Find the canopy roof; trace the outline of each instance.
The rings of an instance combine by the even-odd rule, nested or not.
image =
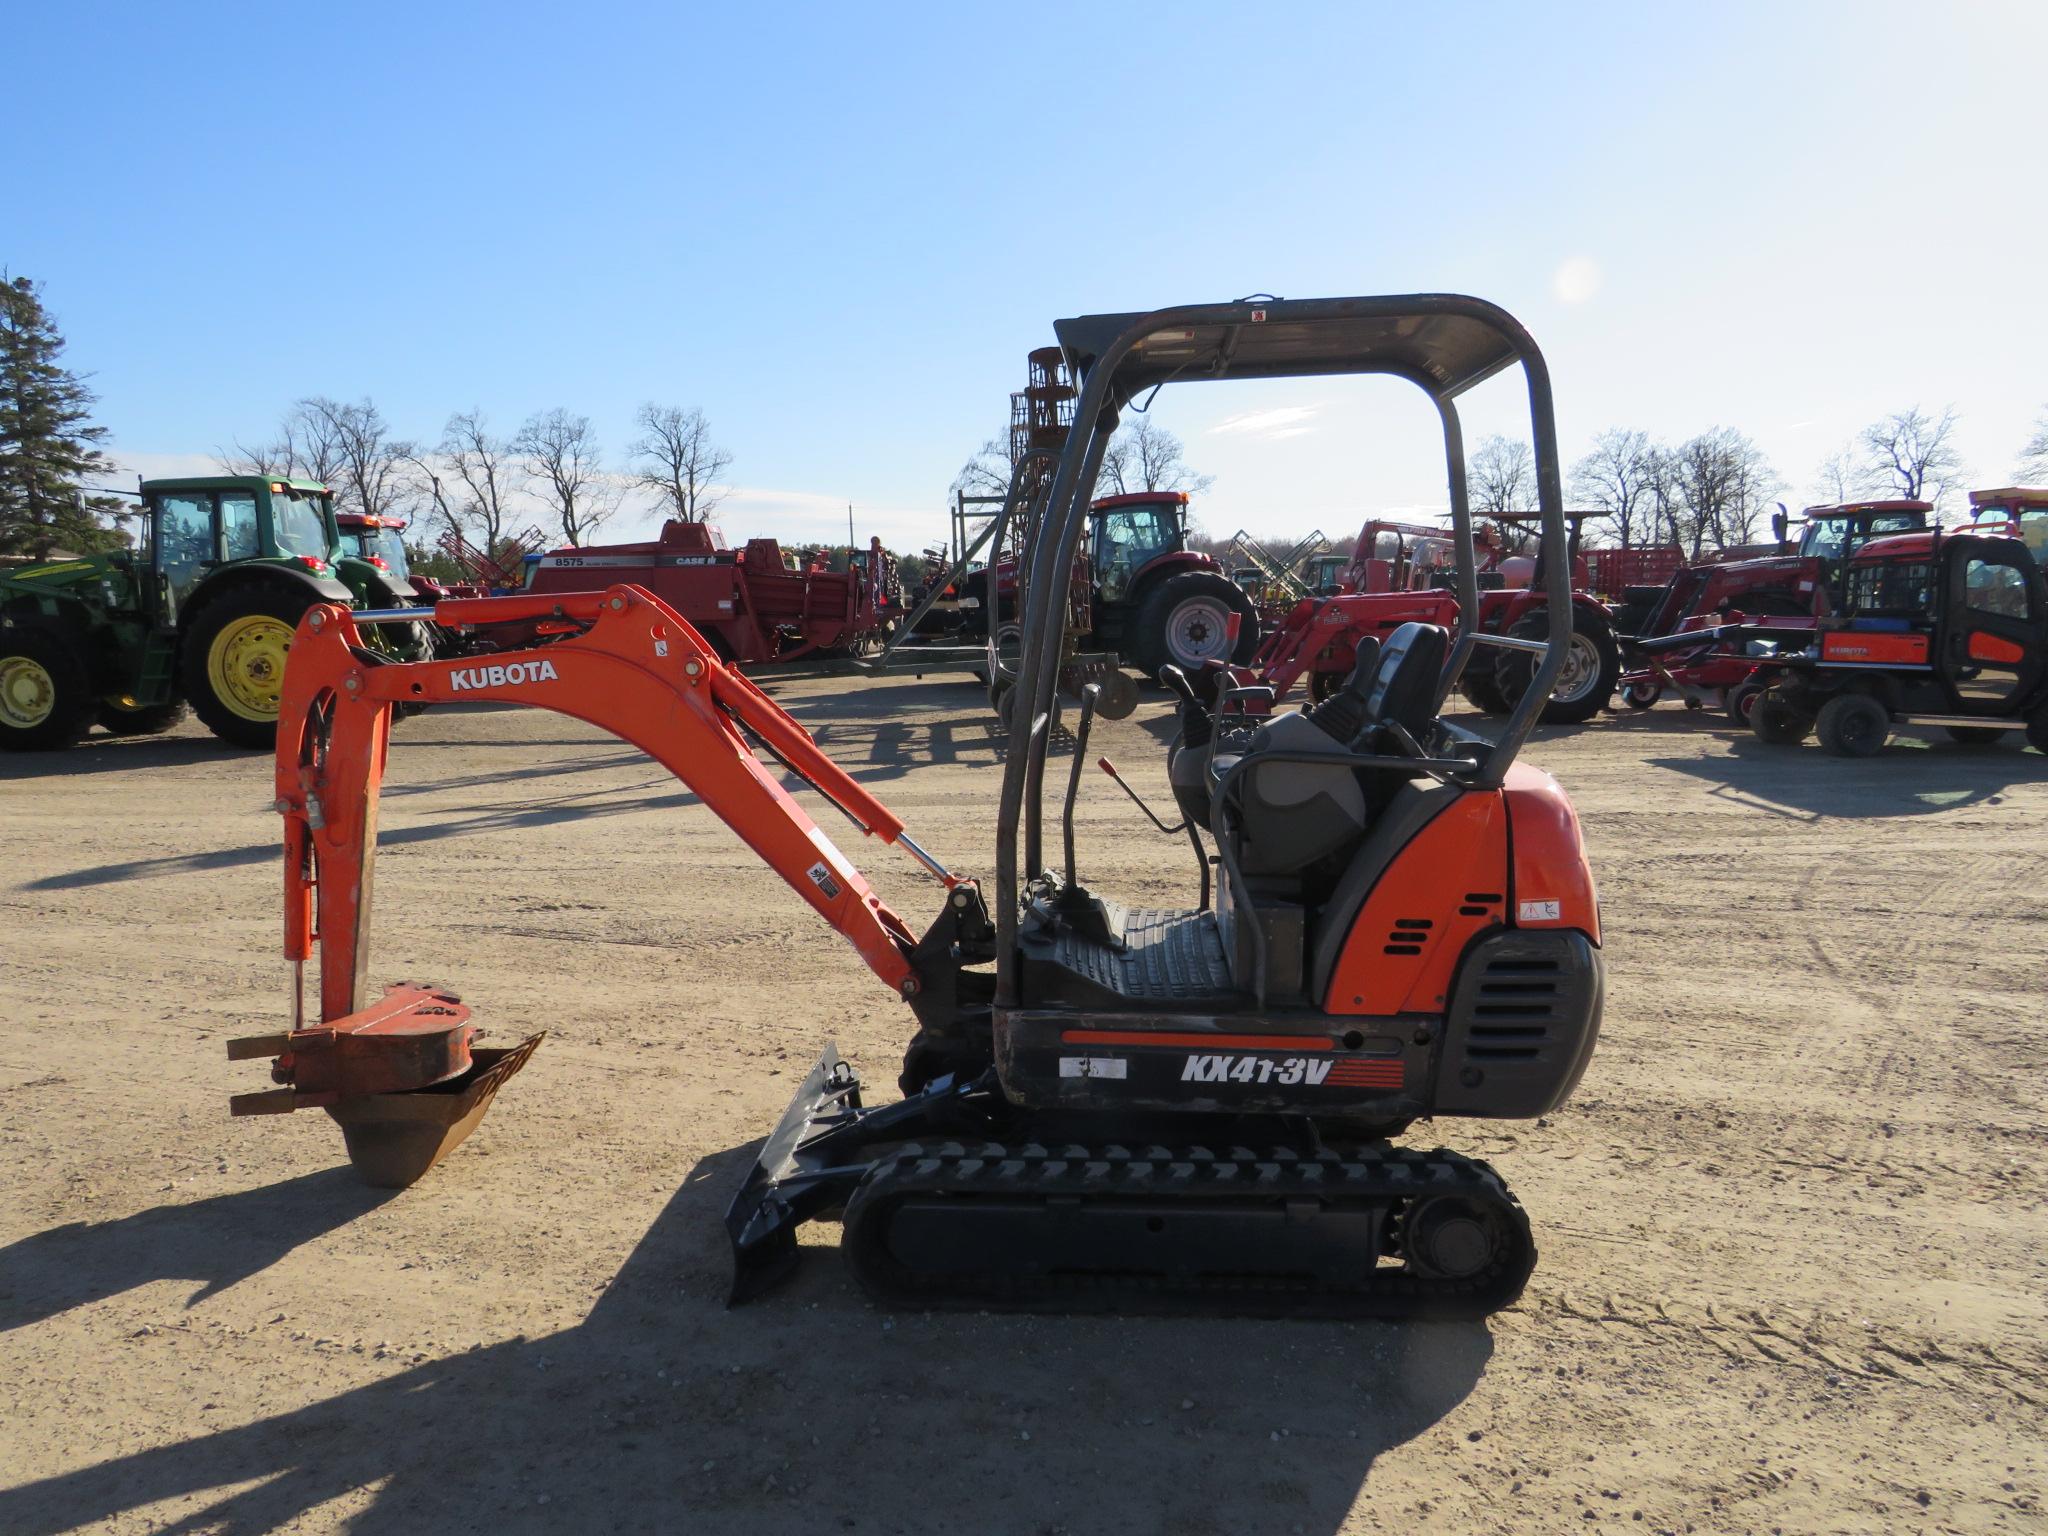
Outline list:
[[[1536,351],[1533,343],[1510,314],[1482,300],[1452,293],[1298,301],[1272,300],[1078,317],[1055,322],[1055,331],[1078,376],[1084,378],[1129,334],[1135,341],[1117,366],[1115,396],[1122,401],[1167,380],[1240,379],[1326,374],[1388,373],[1409,378],[1440,396],[1455,396]]]

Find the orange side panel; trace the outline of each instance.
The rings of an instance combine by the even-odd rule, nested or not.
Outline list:
[[[1480,930],[1502,922],[1508,898],[1508,816],[1504,792],[1470,793],[1441,813],[1395,857],[1363,905],[1332,974],[1324,1010],[1332,1014],[1382,1016],[1406,1012],[1442,1012],[1458,962],[1469,940]]]
[[[1511,824],[1514,872],[1509,917],[1516,927],[1575,929],[1584,932],[1596,946],[1601,942],[1597,893],[1585,855],[1580,823],[1569,800],[1552,776],[1523,762],[1510,767],[1504,788]]]
[[[1928,659],[1928,637],[1924,634],[1857,631],[1825,632],[1821,638],[1821,656],[1823,661],[1908,664],[1925,664]]]
[[[2019,643],[1980,630],[1970,632],[1966,653],[1973,660],[2010,664],[2021,663],[2025,657],[2024,647]]]

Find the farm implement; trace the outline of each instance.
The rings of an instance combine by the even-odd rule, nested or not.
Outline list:
[[[394,705],[462,698],[551,709],[608,729],[666,765],[850,946],[914,1024],[892,1102],[880,1103],[829,1045],[766,1143],[727,1214],[738,1301],[764,1290],[797,1263],[799,1223],[836,1216],[845,1257],[868,1292],[893,1306],[1082,1309],[1212,1309],[1278,1315],[1475,1317],[1514,1301],[1537,1258],[1528,1218],[1497,1172],[1453,1151],[1396,1145],[1413,1122],[1434,1117],[1535,1118],[1567,1099],[1593,1052],[1602,1005],[1601,919],[1575,813],[1554,780],[1516,759],[1570,650],[1571,608],[1549,377],[1535,343],[1506,312],[1471,297],[1421,296],[1207,305],[1058,322],[1080,390],[1030,541],[991,880],[955,873],[671,606],[645,587],[441,602],[443,626],[560,625],[560,632],[479,661],[394,663],[363,643],[390,615],[321,604],[302,619],[285,683],[275,788],[284,823],[285,951],[318,979],[288,1031],[231,1045],[236,1059],[273,1058],[274,1089],[236,1101],[244,1114],[324,1107],[347,1127],[350,1156],[368,1177],[406,1183],[467,1129],[536,1042],[486,1062],[466,1002],[423,982],[372,995],[365,986],[377,801]],[[1201,813],[1188,834],[1202,858],[1199,905],[1133,910],[1083,884],[1072,813],[1098,692],[1084,689],[1054,857],[1048,855],[1046,773],[1070,575],[1093,514],[1095,480],[1121,412],[1162,385],[1333,374],[1388,374],[1422,386],[1445,422],[1458,624],[1408,623],[1360,649],[1344,683],[1310,711],[1251,722],[1188,698],[1170,771]],[[1458,396],[1518,363],[1526,380],[1540,491],[1547,600],[1560,621],[1538,641],[1483,632],[1458,439]],[[891,910],[782,784],[788,774],[933,879],[938,914],[921,933]],[[1443,701],[1477,653],[1507,645],[1532,659],[1532,682],[1490,740],[1442,720]]]

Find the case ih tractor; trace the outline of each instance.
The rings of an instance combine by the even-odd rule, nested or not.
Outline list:
[[[442,602],[438,622],[492,627],[542,616],[571,627],[547,644],[464,663],[364,665],[362,633],[393,615],[318,608],[302,621],[277,741],[285,954],[300,970],[288,1029],[229,1042],[230,1060],[274,1059],[271,1088],[236,1097],[240,1115],[322,1108],[341,1123],[351,1160],[375,1183],[410,1184],[474,1125],[540,1037],[504,1053],[476,1048],[469,1004],[438,986],[367,987],[377,800],[395,703],[460,699],[557,710],[618,734],[673,771],[856,955],[903,1018],[906,1042],[888,1103],[827,1043],[728,1208],[736,1301],[760,1295],[802,1262],[804,1221],[838,1219],[843,1255],[866,1290],[886,1307],[1478,1318],[1515,1301],[1537,1261],[1530,1219],[1498,1172],[1433,1140],[1458,1118],[1537,1120],[1568,1099],[1593,1055],[1603,1007],[1602,919],[1577,815],[1557,782],[1517,757],[1564,662],[1572,617],[1549,375],[1527,331],[1499,308],[1461,295],[1228,303],[1058,321],[1080,392],[1028,550],[1012,731],[982,880],[950,868],[674,609],[643,588]],[[1086,687],[1067,773],[1053,766],[1051,717],[1065,647],[1067,596],[1105,446],[1133,402],[1202,382],[1379,373],[1421,386],[1441,415],[1449,465],[1460,463],[1458,397],[1516,366],[1527,380],[1555,632],[1540,643],[1533,684],[1490,739],[1442,718],[1445,696],[1481,649],[1524,649],[1479,630],[1471,519],[1454,467],[1451,506],[1460,608],[1457,632],[1418,622],[1362,649],[1344,686],[1313,710],[1254,722],[1217,715],[1204,748],[1184,736],[1172,770],[1191,769],[1205,807],[1182,907],[1131,908],[1082,884],[1073,806],[1098,693]],[[805,809],[804,788],[929,875],[934,917],[913,928]],[[766,988],[779,958],[765,945],[748,962]],[[554,1001],[569,1017],[589,1012],[571,992]],[[447,962],[481,972],[473,950]]]
[[[1803,652],[1764,659],[1758,670],[1769,682],[1751,710],[1751,730],[1765,742],[1793,745],[1814,731],[1826,750],[1841,756],[1870,756],[1882,748],[1895,725],[1943,729],[1960,744],[1989,744],[2011,731],[2024,731],[2030,744],[2048,752],[2048,589],[2018,522],[2000,524],[1983,517],[1966,533],[1925,531],[1871,539],[1849,558],[1840,613],[1819,620]]]
[[[272,744],[285,665],[298,621],[309,607],[328,602],[387,608],[409,600],[411,591],[362,561],[345,576],[334,564],[338,546],[329,490],[320,484],[254,475],[147,480],[140,487],[145,534],[141,547],[73,559],[0,566],[0,750],[68,747],[96,721],[115,734],[154,734],[179,721],[188,701],[215,735],[238,746],[267,750]],[[424,626],[396,626],[374,645],[400,660],[420,656]]]
[[[1780,552],[1762,557],[1700,564],[1679,569],[1662,587],[1631,588],[1619,614],[1626,671],[1621,680],[1622,701],[1632,709],[1649,709],[1668,692],[1683,697],[1688,708],[1724,707],[1735,724],[1746,724],[1763,682],[1754,676],[1755,662],[1786,647],[1803,645],[1815,619],[1837,610],[1846,561],[1871,538],[1926,529],[1932,504],[1920,501],[1892,500],[1807,508],[1796,548],[1782,510],[1772,521]],[[1742,652],[1729,651],[1725,627],[1748,623],[1750,636]]]
[[[1097,498],[1090,506],[1085,546],[1087,632],[1080,638],[1083,645],[1115,652],[1148,679],[1156,680],[1161,667],[1171,664],[1193,673],[1212,663],[1249,662],[1259,643],[1259,616],[1253,599],[1217,559],[1187,547],[1189,496],[1184,492],[1148,491]],[[1015,560],[1007,557],[966,577],[964,584],[972,609],[987,614],[990,580],[996,588],[996,623],[1015,628]]]
[[[1452,589],[1453,546],[1446,528],[1374,519],[1363,526],[1337,595],[1298,602],[1267,638],[1254,660],[1258,681],[1282,696],[1305,675],[1311,698],[1324,699],[1342,685],[1361,640],[1387,635],[1406,622],[1456,625],[1459,605]],[[1515,648],[1478,652],[1465,667],[1459,689],[1468,702],[1492,716],[1510,713],[1534,674],[1531,658],[1542,653],[1549,629],[1540,560],[1512,554],[1496,539],[1477,541],[1478,627],[1482,633],[1504,636]],[[1564,664],[1540,718],[1546,723],[1583,723],[1608,704],[1620,671],[1620,652],[1607,608],[1587,592],[1572,591],[1572,633]],[[1578,519],[1568,515],[1575,545]]]

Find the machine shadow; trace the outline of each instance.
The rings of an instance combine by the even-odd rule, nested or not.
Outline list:
[[[1925,746],[1894,743],[1867,760],[1835,757],[1811,743],[1795,748],[1761,743],[1744,734],[1729,740],[1727,753],[1695,757],[1650,757],[1647,764],[1706,781],[1719,794],[1744,798],[1803,817],[1875,818],[1929,814],[1971,805],[1994,804],[2013,786],[2048,781],[2048,757],[2003,746],[1963,746],[1938,740]]]
[[[329,1169],[272,1186],[192,1202],[161,1206],[102,1223],[75,1222],[36,1233],[0,1249],[0,1333],[160,1280],[200,1281],[188,1307],[267,1268],[304,1243],[357,1219],[389,1198],[392,1192],[368,1188],[348,1169]]]
[[[790,1285],[742,1309],[726,1311],[723,1207],[756,1147],[716,1154],[695,1167],[582,1323],[541,1339],[515,1339],[408,1369],[291,1412],[0,1491],[0,1531],[31,1536],[98,1524],[162,1500],[198,1500],[166,1529],[251,1533],[289,1526],[331,1499],[375,1489],[349,1527],[358,1536],[464,1529],[510,1536],[601,1526],[619,1532],[782,1533],[823,1529],[1035,1536],[1054,1529],[1215,1536],[1251,1530],[1338,1531],[1381,1453],[1429,1429],[1471,1392],[1492,1352],[1481,1324],[1386,1325],[877,1313],[846,1282],[834,1252],[813,1250]]]

